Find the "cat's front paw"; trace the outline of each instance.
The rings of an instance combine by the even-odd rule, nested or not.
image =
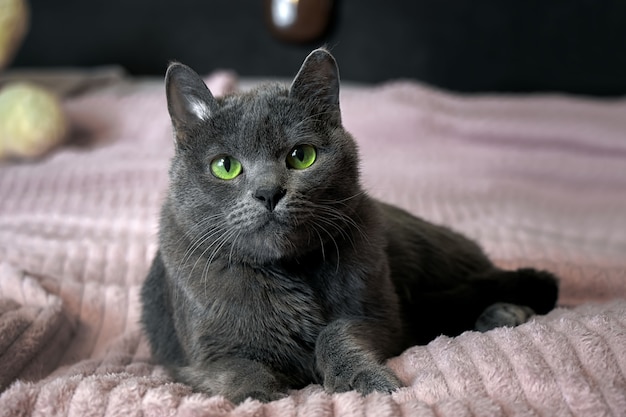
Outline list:
[[[394,375],[392,371],[385,367],[382,367],[378,369],[367,369],[363,370],[356,375],[352,381],[352,385],[354,389],[364,395],[374,392],[389,393],[393,392],[402,386],[402,385],[398,378]]]
[[[400,380],[395,376],[391,370],[384,366],[380,366],[370,367],[361,369],[350,375],[343,374],[325,377],[324,384],[325,389],[330,392],[345,392],[355,390],[364,395],[374,392],[389,393],[393,392],[402,386]]]
[[[200,366],[185,366],[172,369],[177,379],[188,384],[197,392],[201,392],[210,395],[220,395],[233,403],[238,404],[248,399],[253,399],[265,403],[281,399],[286,396],[287,387],[279,381],[269,368],[257,362],[238,358],[224,358],[219,361],[204,363]]]

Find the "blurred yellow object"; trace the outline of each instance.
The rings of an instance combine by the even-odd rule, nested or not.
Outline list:
[[[20,45],[28,27],[29,17],[29,12],[28,5],[26,0],[0,0],[0,69],[6,67],[12,58]]]
[[[25,159],[36,158],[44,154],[62,141],[65,137],[68,129],[68,125],[64,111],[59,98],[50,92],[33,84],[21,83],[15,83],[0,89],[0,159],[12,158]]]

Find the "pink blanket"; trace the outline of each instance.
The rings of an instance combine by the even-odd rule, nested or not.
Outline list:
[[[525,265],[546,268],[562,276],[561,308],[514,329],[498,329],[482,334],[468,332],[456,338],[440,337],[426,346],[414,347],[388,363],[408,386],[391,395],[326,394],[320,386],[310,386],[270,405],[248,401],[236,407],[222,398],[192,393],[187,386],[173,382],[158,364],[153,363],[139,327],[138,291],[156,247],[157,215],[167,182],[167,165],[172,153],[171,132],[161,85],[138,88],[114,87],[67,100],[66,107],[74,125],[72,143],[36,164],[0,164],[0,416],[29,415],[70,415],[293,416],[297,415],[348,416],[499,416],[593,416],[626,415],[626,100],[601,101],[563,96],[455,96],[406,81],[371,87],[348,87],[342,93],[343,122],[358,140],[362,152],[364,182],[371,193],[433,221],[447,224],[479,241],[498,264],[509,267]],[[220,94],[236,85],[232,75],[221,73],[207,79],[214,93]]]

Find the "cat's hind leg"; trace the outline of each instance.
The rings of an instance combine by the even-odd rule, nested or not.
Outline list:
[[[488,306],[477,319],[475,325],[475,330],[484,331],[503,326],[512,327],[527,322],[535,313],[544,314],[548,312],[555,306],[558,295],[558,279],[551,273],[530,268],[523,268],[512,271],[504,271],[498,270],[492,273],[492,278],[499,284],[495,286],[500,293],[498,301]]]
[[[515,270],[497,270],[489,272],[482,278],[491,283],[482,289],[486,291],[493,291],[491,295],[494,304],[499,302],[519,305],[528,307],[538,314],[546,314],[555,307],[558,296],[558,278],[550,272],[531,268],[523,268]],[[481,279],[476,280],[480,283]]]
[[[490,268],[484,271],[472,274],[442,290],[431,290],[419,287],[411,291],[400,292],[401,295],[409,293],[403,296],[405,315],[411,344],[425,344],[441,334],[456,336],[467,330],[479,329],[484,331],[498,326],[513,326],[526,322],[533,314],[546,314],[555,306],[558,296],[558,279],[550,272],[526,268],[515,270],[504,270],[497,268]]]
[[[483,332],[499,327],[513,327],[527,322],[535,313],[530,307],[507,303],[495,303],[485,309],[475,322],[475,330]]]

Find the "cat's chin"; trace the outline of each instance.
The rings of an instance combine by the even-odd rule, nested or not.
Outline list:
[[[282,218],[274,213],[264,213],[256,216],[250,216],[243,225],[240,223],[242,233],[235,240],[233,243],[235,245],[231,253],[242,261],[254,264],[262,264],[274,261],[293,254],[294,246],[291,236],[293,233],[293,228],[288,219]]]
[[[268,225],[257,231],[242,237],[237,244],[236,251],[242,261],[254,264],[267,264],[287,258],[292,258],[298,256],[302,252],[307,250],[308,246],[304,247],[302,243],[290,233],[289,228],[282,228],[275,225]]]
[[[293,249],[290,250],[283,245],[270,240],[263,242],[256,239],[249,239],[243,244],[238,246],[237,250],[240,260],[246,263],[253,264],[264,264],[271,263],[290,256],[294,256]]]

